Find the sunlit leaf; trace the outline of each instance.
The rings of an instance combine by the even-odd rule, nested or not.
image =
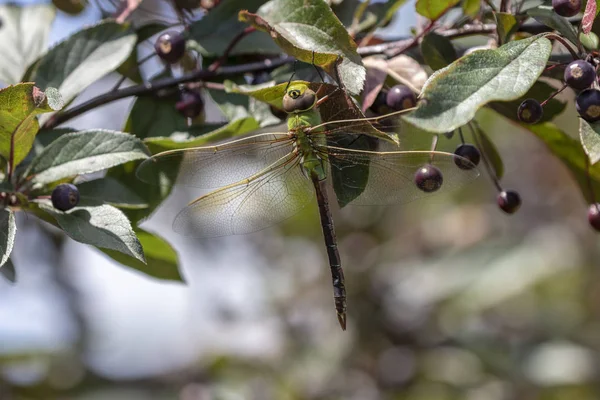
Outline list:
[[[288,54],[293,56],[302,61],[315,64],[323,68],[332,76],[336,77],[335,68],[339,71],[340,78],[347,90],[354,94],[358,94],[362,89],[365,78],[365,69],[362,64],[361,57],[356,53],[357,45],[328,5],[323,0],[272,0],[259,8],[257,14],[240,11],[240,19],[251,24],[258,29],[269,33],[274,41]],[[341,63],[336,63],[341,56]]]
[[[31,148],[39,128],[39,124],[36,115],[57,110],[62,107],[62,101],[56,89],[50,88],[44,93],[32,83],[21,83],[0,90],[0,155],[6,160],[13,159],[13,165],[18,165],[26,156]],[[14,151],[11,157],[11,145]]]
[[[133,230],[127,217],[118,209],[109,205],[87,206],[78,206],[66,212],[59,211],[53,207],[50,202],[41,202],[37,204],[40,211],[51,215],[68,236],[76,241],[94,246],[118,251],[145,263],[144,253],[141,245]]]
[[[26,175],[33,184],[46,184],[70,176],[98,171],[134,160],[142,159],[147,157],[146,149],[141,140],[132,135],[121,132],[104,130],[91,130],[64,134],[49,145],[32,161],[27,170]]]
[[[597,163],[600,159],[600,122],[589,123],[580,117],[580,126],[579,130],[581,143],[584,149],[590,160],[591,164]]]
[[[136,35],[128,26],[109,21],[104,21],[96,25],[80,30],[49,50],[26,75],[24,80],[33,81],[41,88],[54,87],[58,88],[65,102],[69,102],[88,86],[119,67],[130,55],[136,43]]]
[[[403,117],[408,122],[422,129],[438,133],[443,133],[458,128],[471,120],[479,108],[491,101],[510,101],[523,96],[536,81],[544,69],[551,52],[551,42],[541,34],[530,38],[511,42],[495,50],[480,50],[465,56],[443,69],[436,71],[426,83],[421,94],[422,99],[415,111]]]
[[[0,269],[8,260],[13,248],[16,234],[16,226],[15,217],[13,211],[6,209],[0,209],[0,254],[1,252],[0,261]]]
[[[2,23],[0,30],[0,52],[3,56],[0,65],[0,80],[6,84],[18,83],[26,70],[46,49],[49,34],[55,15],[55,10],[53,6],[45,4],[25,5],[6,4],[0,6],[0,19]]]
[[[415,7],[417,13],[431,20],[436,20],[440,17],[450,8],[458,4],[460,0],[417,0]]]
[[[80,196],[82,202],[88,200],[110,204],[116,207],[123,208],[134,208],[132,209],[144,208],[148,206],[142,198],[141,198],[129,188],[114,178],[108,177],[97,179],[77,184]]]

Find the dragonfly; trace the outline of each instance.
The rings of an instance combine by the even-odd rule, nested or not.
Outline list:
[[[388,205],[408,202],[444,190],[454,189],[478,177],[477,168],[457,168],[455,154],[435,151],[401,151],[392,143],[393,151],[383,151],[379,148],[390,136],[374,128],[375,124],[381,125],[392,118],[397,118],[401,111],[381,117],[328,121],[322,122],[320,110],[332,96],[322,96],[305,81],[292,81],[285,87],[281,105],[287,115],[287,132],[261,133],[216,145],[163,151],[143,161],[137,169],[137,177],[146,182],[154,182],[159,174],[177,175],[175,184],[215,190],[196,199],[179,212],[173,223],[173,230],[183,235],[204,238],[251,233],[274,225],[292,216],[316,198],[332,280],[335,311],[341,328],[346,331],[347,319],[347,307],[345,281],[330,206],[329,192],[334,192],[340,205]],[[417,186],[414,181],[415,173],[425,166],[434,167],[440,174],[440,180]],[[462,166],[470,163],[465,159],[461,159]]]

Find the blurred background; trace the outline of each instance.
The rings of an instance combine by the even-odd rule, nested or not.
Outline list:
[[[171,223],[176,213],[196,195],[179,189],[143,227],[166,238],[178,252],[185,284],[160,281],[119,265],[95,249],[70,240],[35,217],[19,214],[17,240],[12,257],[18,273],[16,284],[0,279],[0,400],[33,399],[105,400],[138,399],[220,400],[255,399],[541,400],[600,399],[600,280],[598,238],[586,223],[586,204],[566,168],[533,135],[484,110],[477,119],[499,148],[506,169],[503,187],[520,191],[524,204],[514,216],[505,215],[495,204],[496,191],[486,175],[458,191],[398,207],[349,207],[333,211],[347,283],[349,315],[348,330],[341,332],[334,313],[329,272],[316,205],[278,226],[249,235],[206,240],[187,239],[172,232]],[[76,128],[122,129],[132,98],[106,105],[67,124]],[[58,12],[51,35],[52,44],[102,16],[94,3],[76,18]],[[405,36],[416,23],[413,3],[407,3],[382,35]],[[176,20],[158,0],[146,0],[138,11],[138,18]],[[84,92],[75,102],[81,102],[110,89],[120,77],[108,76]],[[577,120],[572,103],[557,122],[567,132],[577,133]],[[147,63],[145,72],[150,77],[160,66]],[[457,143],[443,142],[442,148],[452,152]],[[139,57],[154,50],[148,42]],[[215,106],[207,117],[219,120]]]

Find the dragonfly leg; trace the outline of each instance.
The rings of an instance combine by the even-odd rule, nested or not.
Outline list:
[[[333,222],[330,211],[327,193],[326,189],[325,180],[318,180],[314,175],[312,178],[317,197],[322,228],[328,256],[332,278],[335,309],[336,309],[338,321],[342,329],[346,331],[346,295],[344,275],[341,264]]]

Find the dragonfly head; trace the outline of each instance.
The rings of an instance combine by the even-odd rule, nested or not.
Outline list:
[[[303,84],[297,84],[289,86],[283,98],[283,108],[286,113],[298,113],[310,110],[314,107],[317,101],[316,93],[307,86]]]

